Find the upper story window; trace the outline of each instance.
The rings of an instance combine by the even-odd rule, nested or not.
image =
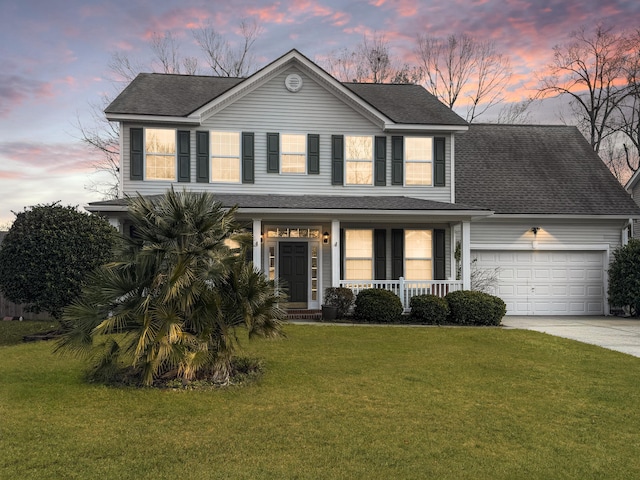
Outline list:
[[[345,136],[345,152],[346,174],[346,185],[373,185],[373,138],[369,136]]]
[[[432,185],[433,159],[433,138],[429,137],[405,137],[405,185]]]
[[[306,173],[307,157],[307,136],[303,134],[281,134],[281,162],[280,169],[281,173],[298,173],[302,174]]]
[[[367,229],[345,229],[345,280],[369,280],[373,279],[373,230]]]
[[[211,181],[215,182],[236,183],[240,183],[240,134],[237,132],[220,132],[210,131],[211,141]]]
[[[172,129],[145,129],[145,178],[151,180],[176,180],[176,131]]]
[[[431,280],[433,276],[432,271],[432,230],[405,230],[404,234],[405,262],[404,277],[408,280]]]

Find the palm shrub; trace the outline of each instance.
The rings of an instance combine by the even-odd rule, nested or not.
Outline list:
[[[412,296],[410,300],[410,305],[411,311],[409,317],[409,321],[416,323],[433,324],[440,325],[446,323],[449,312],[449,307],[447,302],[444,298],[430,294]]]
[[[358,321],[370,323],[393,323],[398,321],[403,311],[402,302],[398,296],[388,290],[371,288],[373,289],[365,289],[359,292],[356,297],[353,318]]]
[[[286,315],[279,305],[284,299],[282,292],[246,259],[247,235],[241,233],[234,219],[235,209],[225,211],[212,194],[188,192],[177,193],[171,190],[159,198],[130,198],[129,212],[136,238],[129,239],[118,252],[117,260],[102,267],[91,276],[80,298],[66,309],[63,317],[74,326],[58,343],[57,348],[89,357],[92,362],[91,376],[106,381],[127,379],[130,383],[150,385],[160,378],[167,380],[177,379],[185,383],[195,379],[211,380],[218,383],[228,383],[231,377],[232,361],[238,348],[237,330],[243,326],[250,336],[274,337],[281,334],[281,321]],[[234,249],[224,243],[228,239],[236,240],[241,247]]]

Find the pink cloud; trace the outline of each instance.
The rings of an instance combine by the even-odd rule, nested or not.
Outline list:
[[[54,96],[51,82],[45,82],[14,73],[12,74],[0,73],[0,117],[7,117],[9,113],[22,104],[30,100],[40,100],[46,98],[50,98]]]
[[[20,165],[41,170],[49,175],[60,173],[69,173],[90,171],[93,165],[99,158],[96,153],[79,143],[57,143],[3,142],[0,146],[0,157],[5,157]]]
[[[26,177],[26,175],[16,172],[12,171],[0,170],[0,180],[10,180],[21,179]]]

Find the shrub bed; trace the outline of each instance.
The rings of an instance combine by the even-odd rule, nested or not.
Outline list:
[[[392,292],[381,289],[365,289],[358,293],[356,297],[354,313],[353,317],[355,321],[370,323],[394,323],[399,321],[403,311],[402,303],[399,297]]]
[[[495,326],[499,325],[506,312],[506,305],[500,298],[492,295],[477,291],[465,291],[454,291],[445,296],[449,306],[450,312],[448,320],[451,324],[466,325],[490,325]]]
[[[410,303],[411,312],[409,316],[409,323],[415,323],[441,325],[447,322],[450,310],[447,301],[443,298],[430,294],[425,294],[412,297]]]

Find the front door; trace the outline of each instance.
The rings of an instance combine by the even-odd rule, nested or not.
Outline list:
[[[307,268],[308,260],[308,244],[305,242],[280,242],[279,247],[279,277],[286,282],[289,298],[289,303],[300,304],[304,303],[304,305],[295,305],[305,309],[308,298],[308,272]]]

